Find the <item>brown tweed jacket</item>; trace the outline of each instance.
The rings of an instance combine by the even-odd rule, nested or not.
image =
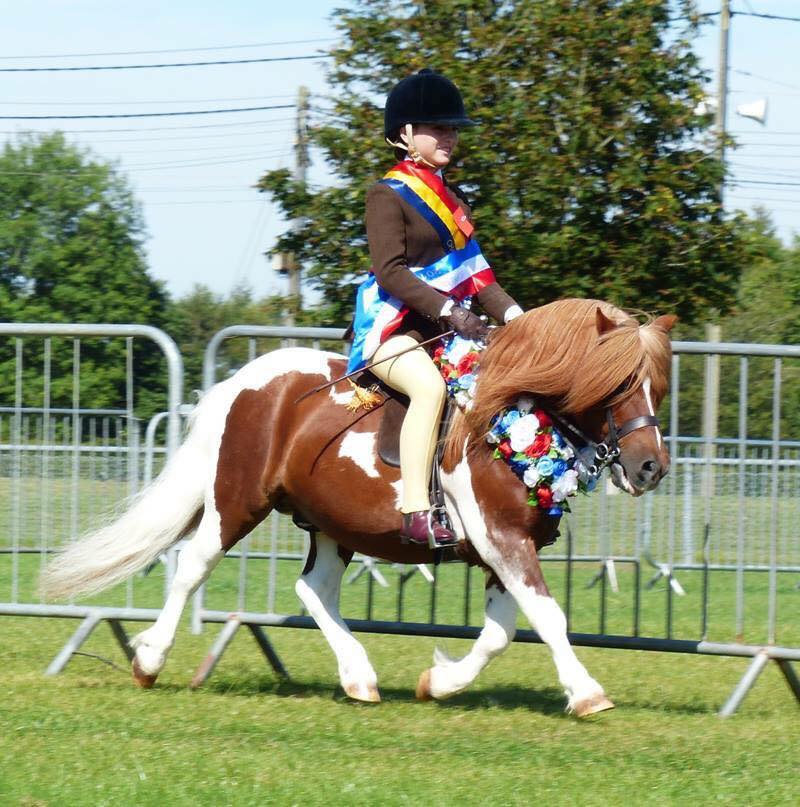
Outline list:
[[[443,330],[438,323],[439,313],[447,298],[443,294],[416,277],[408,268],[429,265],[446,254],[435,229],[395,191],[383,183],[377,183],[369,189],[366,199],[366,227],[373,272],[379,285],[409,306],[410,310],[396,334],[408,334],[421,341],[432,337]],[[495,281],[477,294],[477,301],[486,313],[501,323],[506,310],[516,303]],[[471,219],[471,209],[456,188],[447,186],[458,203]]]

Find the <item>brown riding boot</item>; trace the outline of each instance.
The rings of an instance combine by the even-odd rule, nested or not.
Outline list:
[[[458,540],[451,531],[442,526],[432,515],[430,511],[423,510],[410,513],[403,513],[403,524],[400,533],[401,538],[407,539],[410,543],[425,545],[434,548],[449,546],[456,544]]]

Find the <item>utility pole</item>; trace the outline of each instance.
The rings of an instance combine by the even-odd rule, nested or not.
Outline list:
[[[720,202],[722,203],[724,194],[725,145],[727,112],[728,80],[728,51],[731,14],[730,9],[730,0],[721,0],[719,60],[717,105],[715,125],[718,141],[718,153],[723,169],[723,177],[720,182],[719,191]]]
[[[718,433],[719,408],[720,366],[720,355],[707,355],[705,362],[705,390],[703,406],[704,467],[702,493],[706,506],[706,524],[710,518],[710,504],[715,488],[715,479],[716,441]],[[718,155],[723,173],[718,190],[720,205],[724,205],[725,173],[725,150],[728,85],[728,51],[731,14],[730,9],[730,0],[721,0],[717,106],[715,124]],[[707,342],[718,342],[722,339],[720,326],[709,322],[705,327],[705,337]]]
[[[310,163],[308,151],[308,128],[309,90],[303,86],[299,88],[296,108],[295,165],[293,176],[294,182],[306,184],[306,171]],[[276,263],[276,268],[279,274],[288,277],[288,302],[284,318],[286,326],[295,326],[295,314],[302,308],[301,287],[301,268],[294,253],[279,253],[275,255]],[[300,219],[294,219],[289,226],[290,231],[296,232],[300,227]]]

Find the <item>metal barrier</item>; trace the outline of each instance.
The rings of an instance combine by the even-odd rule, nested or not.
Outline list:
[[[89,605],[47,603],[36,591],[36,580],[50,553],[108,519],[113,508],[138,491],[179,444],[181,405],[183,393],[183,361],[172,338],[150,326],[0,323],[0,337],[8,338],[6,367],[11,369],[3,389],[13,388],[12,400],[0,401],[0,535],[0,615],[53,616],[82,619],[79,628],[48,669],[49,675],[60,671],[100,621],[107,621],[126,655],[132,655],[120,620],[150,621],[157,615],[168,580],[161,569],[149,577],[139,577],[92,599]],[[94,409],[81,406],[81,397],[91,397],[81,373],[82,358],[96,350],[99,338],[104,348],[121,339],[119,376],[124,379],[124,409]],[[142,423],[134,412],[139,389],[134,372],[134,350],[137,339],[154,343],[166,359],[166,413],[156,416],[146,430],[142,444]],[[155,431],[162,422],[167,427],[164,442],[156,447]],[[52,405],[67,398],[72,406]]]
[[[544,552],[549,585],[564,606],[575,645],[749,657],[754,661],[720,713],[732,715],[768,661],[774,658],[799,701],[800,683],[789,662],[800,661],[800,623],[800,593],[794,585],[800,573],[800,538],[796,529],[800,492],[800,442],[780,440],[782,362],[800,365],[800,347],[676,342],[671,389],[661,414],[672,455],[672,471],[656,492],[636,500],[605,484],[589,498],[576,500],[560,543]],[[236,570],[222,566],[194,599],[193,626],[198,631],[204,623],[221,623],[225,626],[194,679],[197,686],[207,678],[240,626],[249,627],[274,670],[285,672],[261,628],[271,626],[315,628],[313,620],[298,611],[292,586],[302,567],[305,537],[287,518],[275,514],[230,554]],[[424,576],[414,567],[394,567],[357,557],[362,564],[350,577],[342,598],[343,613],[361,617],[345,621],[355,631],[474,639],[480,631],[476,617],[483,612],[482,592],[473,570],[459,564],[445,564]],[[709,378],[708,367],[724,356],[738,359],[737,435],[725,439],[680,437],[683,385]],[[256,355],[256,339],[324,340],[340,339],[343,332],[331,329],[236,328],[217,333],[206,351],[204,379],[209,387],[220,364],[219,348],[234,338],[248,337],[248,356]],[[748,368],[756,357],[773,361],[769,440],[748,438],[748,398],[753,377]],[[515,641],[540,642],[534,630],[519,630]],[[714,391],[705,385],[705,411],[709,409]]]
[[[636,500],[604,484],[589,498],[576,500],[559,543],[544,552],[549,585],[567,612],[573,644],[750,657],[752,664],[721,713],[733,713],[769,659],[774,659],[800,700],[800,684],[789,662],[800,659],[800,539],[796,528],[800,496],[800,443],[783,439],[781,422],[800,362],[800,347],[688,343],[674,343],[672,386],[661,415],[672,454],[672,471],[656,492]],[[81,619],[81,625],[47,671],[58,672],[101,620],[108,622],[125,653],[131,656],[121,620],[152,621],[161,606],[172,563],[91,600],[88,605],[57,605],[38,600],[33,583],[48,553],[103,518],[101,510],[135,492],[179,442],[183,362],[171,338],[156,329],[134,326],[1,324],[0,335],[14,339],[14,399],[0,405],[0,614],[55,616]],[[266,626],[316,627],[311,619],[298,611],[293,585],[301,569],[308,536],[287,518],[274,514],[235,549],[193,600],[192,626],[198,631],[204,623],[226,623],[197,676],[198,684],[209,674],[239,626],[248,626],[273,668],[285,672],[262,629]],[[457,563],[434,568],[394,566],[359,557],[341,599],[351,628],[359,631],[461,638],[477,637],[483,605],[479,572]],[[209,343],[204,364],[205,386],[267,349],[290,343],[341,346],[341,329],[238,327],[221,330]],[[80,361],[83,338],[125,339],[126,403],[124,409],[90,410],[81,407]],[[156,342],[168,363],[167,412],[156,415],[144,430],[134,414],[133,340],[141,337]],[[727,437],[716,437],[707,420],[704,438],[680,437],[681,431],[693,431],[691,392],[703,391],[706,413],[713,408],[713,364],[726,361]],[[41,338],[40,396],[34,401],[23,385],[24,339]],[[69,379],[53,376],[52,339],[69,338],[73,357]],[[768,412],[768,434],[752,436],[748,421],[757,411]],[[54,408],[50,391],[58,384],[71,390],[71,407]],[[520,630],[516,641],[539,642],[534,631]],[[167,425],[165,446],[156,439],[157,430]],[[766,374],[771,380],[765,397],[763,379]]]

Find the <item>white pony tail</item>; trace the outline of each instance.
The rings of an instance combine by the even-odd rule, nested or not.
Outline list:
[[[121,582],[154,561],[188,532],[203,506],[208,464],[208,458],[203,437],[195,423],[186,440],[156,479],[128,501],[125,511],[112,523],[86,535],[60,552],[41,574],[40,590],[47,599],[62,599],[95,593]]]

